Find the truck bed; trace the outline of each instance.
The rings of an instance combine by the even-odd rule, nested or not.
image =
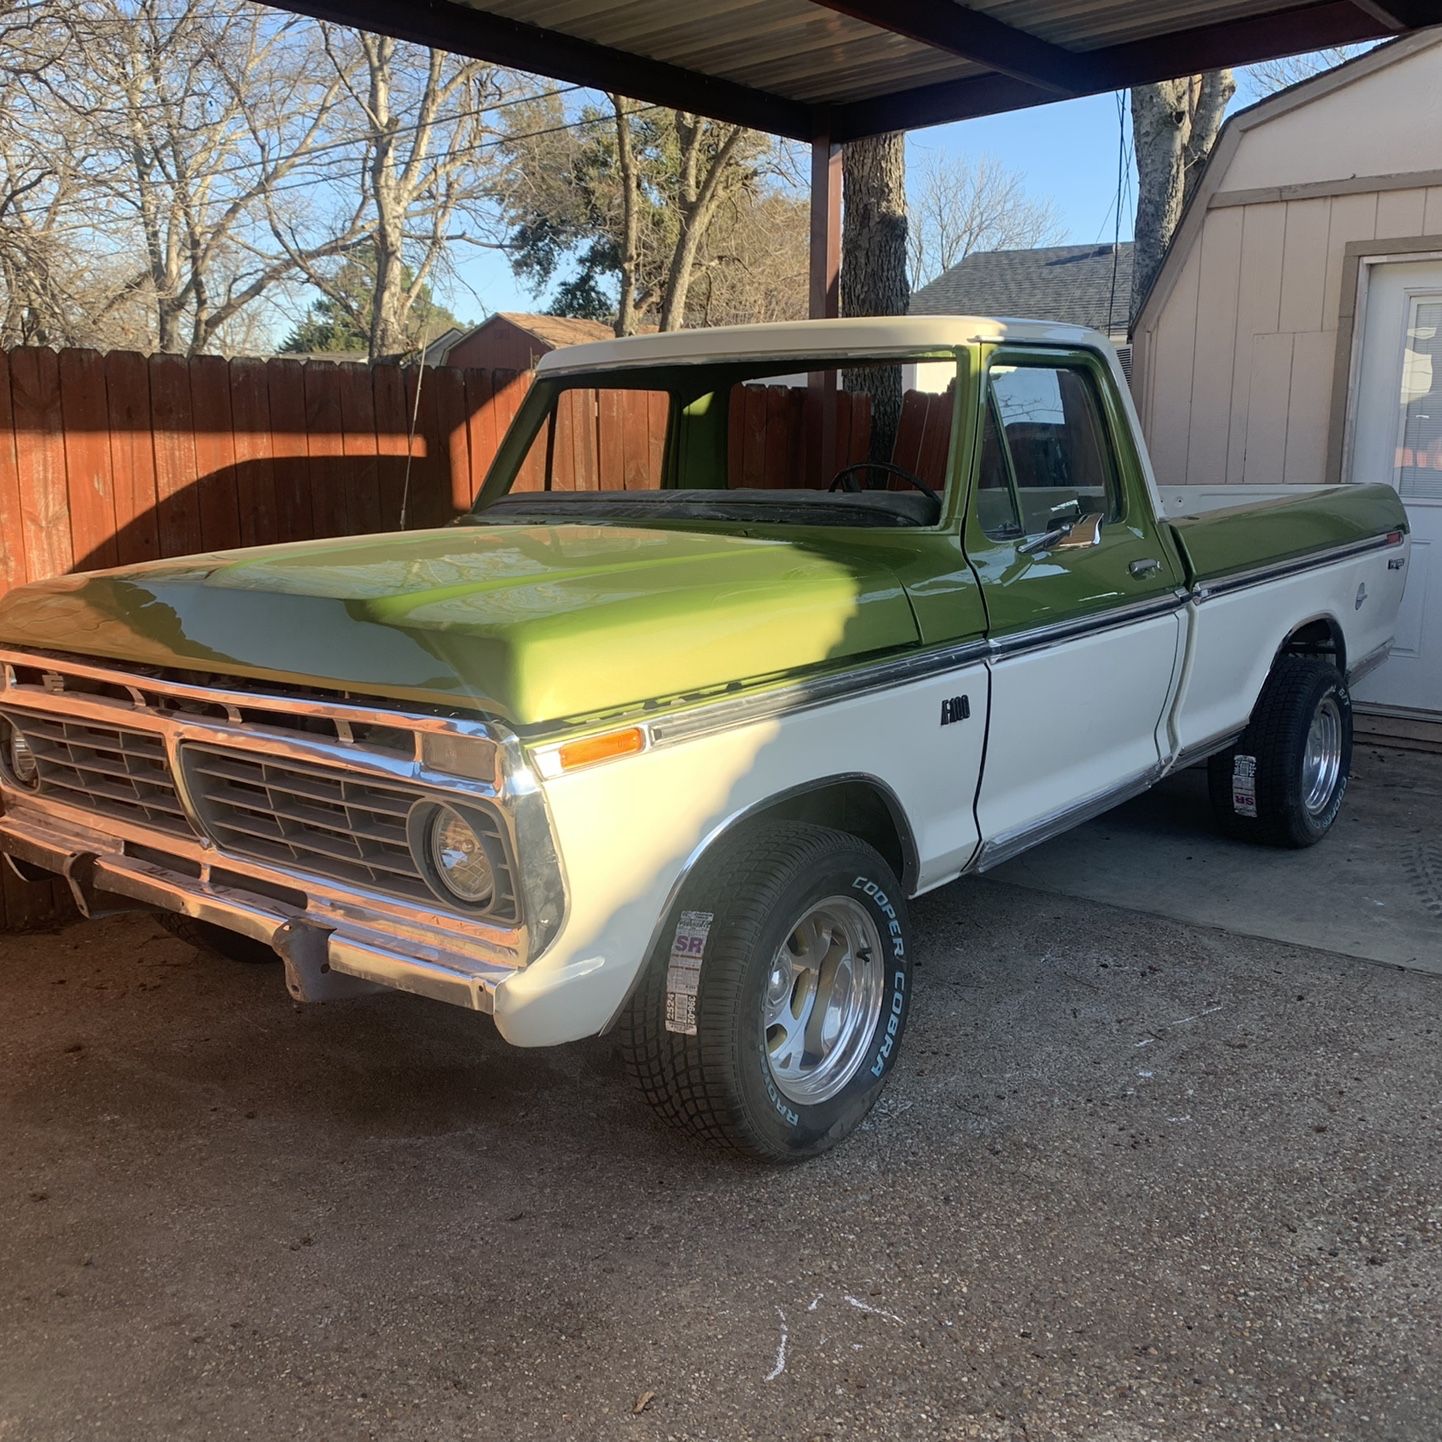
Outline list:
[[[1405,515],[1394,490],[1386,485],[1349,485],[1305,492],[1297,497],[1252,503],[1169,520],[1168,524],[1186,569],[1188,584],[1214,580],[1368,540],[1406,529]]]

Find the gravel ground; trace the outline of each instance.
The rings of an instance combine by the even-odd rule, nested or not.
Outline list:
[[[968,882],[916,904],[922,968],[905,1059],[867,1128],[837,1153],[800,1169],[768,1170],[710,1154],[667,1132],[632,1098],[606,1041],[549,1052],[510,1051],[480,1017],[399,996],[295,1009],[274,971],[210,959],[135,916],[0,943],[0,1440],[327,1439],[963,1438],[1140,1442],[1209,1438],[1436,1438],[1442,1431],[1441,981],[991,882]]]

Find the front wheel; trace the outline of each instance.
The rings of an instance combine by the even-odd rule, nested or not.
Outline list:
[[[1352,749],[1352,703],[1343,676],[1331,663],[1292,655],[1277,661],[1239,743],[1209,760],[1209,789],[1213,807],[1224,829],[1235,837],[1299,849],[1315,844],[1329,831],[1339,812],[1349,783]]]
[[[825,1151],[854,1131],[874,1105],[897,1058],[911,995],[910,927],[900,883],[877,851],[850,835],[815,825],[779,821],[746,827],[703,861],[687,885],[622,1025],[622,1046],[628,1068],[653,1106],[677,1126],[730,1148],[766,1160],[799,1160]]]

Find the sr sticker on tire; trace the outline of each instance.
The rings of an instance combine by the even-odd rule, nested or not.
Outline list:
[[[1256,818],[1257,814],[1256,783],[1256,757],[1238,754],[1234,758],[1232,781],[1232,803],[1234,811],[1237,815]]]
[[[683,911],[678,920],[668,961],[665,1024],[668,1031],[688,1035],[697,1034],[696,1009],[700,972],[707,937],[714,918],[714,912]]]

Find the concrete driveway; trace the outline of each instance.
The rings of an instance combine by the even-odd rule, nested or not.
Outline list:
[[[273,972],[202,957],[138,917],[0,942],[0,1442],[327,1439],[967,1438],[1136,1442],[1197,1438],[1434,1439],[1442,1432],[1442,989],[1437,979],[984,880],[918,902],[922,970],[906,1058],[867,1130],[834,1155],[796,1170],[766,1170],[712,1155],[668,1133],[630,1096],[606,1041],[548,1053],[511,1052],[480,1018],[400,996],[296,1010]]]

